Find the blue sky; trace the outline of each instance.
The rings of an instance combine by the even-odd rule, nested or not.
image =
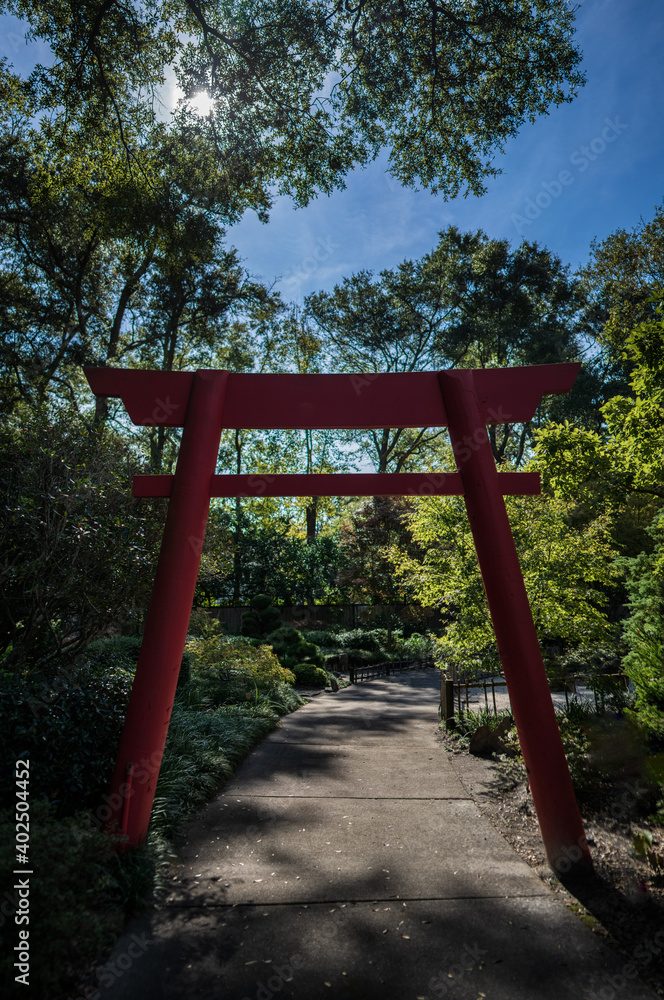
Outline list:
[[[483,198],[461,197],[446,203],[441,197],[404,189],[385,173],[386,157],[348,176],[346,189],[295,211],[288,199],[277,199],[267,226],[248,214],[229,234],[251,272],[269,282],[276,281],[286,300],[299,301],[311,291],[329,290],[344,277],[363,268],[375,271],[394,267],[405,258],[416,259],[435,247],[439,231],[452,224],[464,231],[484,230],[488,235],[518,245],[524,238],[549,248],[575,269],[587,261],[592,238],[602,239],[618,229],[633,229],[642,217],[649,220],[664,196],[664,3],[660,0],[585,0],[577,14],[577,40],[583,52],[587,83],[573,104],[558,107],[532,125],[525,125],[494,162],[504,173],[488,182]]]
[[[524,238],[549,248],[574,268],[586,262],[592,238],[602,239],[619,228],[632,229],[642,217],[649,220],[664,196],[663,166],[664,162],[664,5],[661,0],[584,0],[577,14],[577,40],[583,52],[587,83],[573,103],[556,108],[532,125],[525,125],[494,162],[504,173],[489,181],[483,198],[461,197],[446,203],[441,197],[405,189],[385,173],[386,156],[349,175],[346,189],[316,200],[304,209],[295,209],[287,198],[277,198],[267,226],[250,213],[228,233],[229,242],[237,247],[249,272],[280,289],[285,299],[298,302],[311,291],[331,290],[343,277],[363,268],[375,271],[394,267],[405,258],[416,259],[436,246],[438,232],[453,223],[463,231],[482,229],[491,237],[505,239],[515,246]],[[0,17],[0,52],[24,72],[37,60],[48,61],[48,49],[38,43],[25,44],[22,27],[9,17]]]

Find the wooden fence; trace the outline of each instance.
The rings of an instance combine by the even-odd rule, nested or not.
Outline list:
[[[451,679],[441,670],[441,690],[440,711],[441,717],[446,723],[452,720],[456,715],[461,716],[464,709],[468,710],[470,706],[470,693],[480,691],[480,701],[483,694],[486,711],[498,715],[496,703],[496,689],[507,689],[507,683],[503,675],[479,678],[467,678],[460,680]],[[613,683],[614,687],[622,687],[625,691],[629,690],[629,678],[620,672],[608,674],[582,674],[566,675],[559,679],[564,691],[566,707],[569,708],[569,694],[576,695],[578,683],[592,681],[596,682],[605,680]],[[590,686],[593,692],[596,710],[603,709],[607,692],[603,683],[596,683]]]
[[[435,629],[441,626],[442,618],[438,608],[425,608],[415,605],[367,605],[351,604],[323,605],[279,605],[282,622],[302,629],[313,628],[322,630],[329,626],[334,626],[352,629],[361,626],[371,628],[384,621],[387,616],[396,617],[404,623],[427,629]],[[243,612],[250,610],[248,604],[234,606],[217,606],[205,608],[211,616],[215,617],[232,632],[239,631]]]

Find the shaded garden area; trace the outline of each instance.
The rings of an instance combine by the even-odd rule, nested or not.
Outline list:
[[[508,496],[506,504],[551,687],[568,673],[586,673],[603,693],[599,711],[572,708],[559,717],[563,739],[581,808],[599,808],[603,796],[622,803],[620,821],[650,879],[661,879],[664,763],[664,206],[588,247],[586,264],[576,270],[546,247],[445,225],[427,252],[377,272],[363,269],[295,302],[255,276],[232,245],[228,229],[248,212],[267,220],[278,195],[299,207],[342,188],[348,173],[387,149],[394,183],[426,186],[444,198],[480,193],[495,171],[491,159],[525,122],[573,99],[583,82],[568,4],[503,3],[479,20],[454,3],[400,7],[388,16],[374,4],[236,3],[40,3],[4,5],[20,16],[49,57],[27,74],[0,60],[0,855],[8,873],[15,863],[17,760],[31,763],[19,800],[30,817],[30,860],[37,874],[31,899],[32,996],[61,1000],[109,949],[130,913],[160,900],[177,830],[223,785],[246,754],[306,698],[347,683],[350,667],[432,657],[439,668],[476,681],[501,667],[463,499],[418,492],[399,497],[239,497],[212,501],[194,602],[164,758],[137,762],[136,782],[159,776],[148,842],[138,850],[117,854],[104,831],[109,786],[133,679],[169,501],[132,498],[132,477],[174,473],[181,428],[158,423],[169,398],[156,400],[154,421],[132,427],[118,401],[91,395],[82,368],[156,369],[167,374],[208,368],[236,373],[345,373],[359,395],[377,374],[580,363],[580,372],[569,394],[545,396],[528,422],[504,416],[488,428],[489,445],[499,472],[539,472],[542,496]],[[444,427],[381,427],[358,430],[223,430],[216,471],[228,474],[415,473],[434,478],[456,471],[457,460]],[[12,988],[17,896],[8,890],[0,904],[3,974]],[[506,729],[503,743],[507,780],[524,785],[514,733]],[[456,746],[493,719],[466,716],[456,730]],[[183,95],[167,109],[161,100],[167,74],[174,74]],[[315,617],[320,607],[356,609],[349,620]],[[224,608],[247,609],[236,628],[218,624]],[[605,678],[619,670],[630,684],[616,693]],[[302,619],[284,621],[283,608],[308,608]],[[198,115],[192,101],[208,94],[210,114]],[[504,38],[512,38],[519,58],[506,60]]]

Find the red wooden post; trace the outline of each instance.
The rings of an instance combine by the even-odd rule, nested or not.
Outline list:
[[[592,863],[559,732],[537,636],[502,494],[472,369],[439,373],[452,445],[463,484],[465,501],[493,624],[534,803],[549,863],[558,873],[591,868]]]
[[[173,479],[166,523],[137,667],[108,801],[109,816],[105,827],[116,833],[125,828],[129,847],[141,843],[146,836],[185,643],[199,566],[209,507],[211,479],[216,470],[222,423],[222,413],[228,372],[197,371],[192,381],[177,464]],[[129,765],[133,765],[133,779],[130,787],[125,781]]]

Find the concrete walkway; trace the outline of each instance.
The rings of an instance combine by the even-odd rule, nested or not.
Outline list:
[[[445,749],[436,740],[439,672],[423,670],[320,695],[289,717],[245,760],[230,783],[190,824],[180,846],[181,867],[166,904],[131,923],[100,975],[98,997],[104,1000],[178,1000],[189,997],[210,1000],[319,1000],[435,1000],[442,997],[470,1000],[655,1000],[655,994],[632,975],[632,970],[581,923],[516,854],[476,806],[451,769]]]

